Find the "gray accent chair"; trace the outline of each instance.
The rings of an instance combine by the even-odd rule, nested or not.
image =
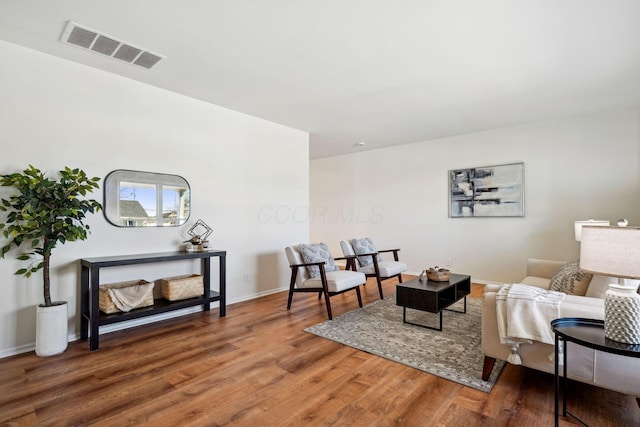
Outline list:
[[[344,256],[349,258],[347,262],[347,267],[365,274],[366,277],[376,278],[380,299],[383,299],[382,281],[392,278],[397,277],[400,283],[402,283],[402,277],[401,273],[407,270],[407,265],[399,260],[398,252],[401,250],[399,249],[376,250],[375,252],[364,254],[356,254],[352,241],[346,240],[342,240],[340,244]],[[379,254],[386,253],[393,252],[394,261],[384,261]],[[372,262],[363,266],[358,257],[371,257]],[[371,239],[366,238],[371,244],[373,246]]]
[[[325,271],[325,262],[306,263],[298,246],[290,246],[285,248],[286,255],[292,271],[288,298],[287,311],[291,308],[292,301],[294,293],[305,292],[318,293],[318,300],[324,295],[329,320],[332,320],[332,311],[329,297],[353,290],[356,291],[359,307],[362,307],[362,300],[360,290],[360,285],[366,283],[366,278],[364,274],[349,269],[345,270]],[[320,273],[319,277],[311,277],[306,267],[315,266],[319,267]],[[349,262],[349,257],[334,259],[338,260],[345,259]]]

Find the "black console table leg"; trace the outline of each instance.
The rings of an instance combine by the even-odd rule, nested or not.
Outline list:
[[[203,277],[204,291],[204,298],[206,299],[203,305],[203,311],[210,311],[210,301],[208,298],[210,290],[211,275],[210,274],[210,258],[203,258],[201,262],[201,269]]]
[[[219,258],[219,295],[220,293],[219,316],[222,317],[226,317],[226,255],[220,255]]]
[[[89,303],[90,299],[89,288],[89,269],[83,265],[81,268],[81,286],[80,297],[81,301],[80,320],[81,338],[83,341],[88,339],[89,333]]]
[[[99,314],[99,285],[100,281],[99,276],[99,268],[92,268],[90,276],[90,289],[91,301],[89,307],[89,314],[90,320],[89,324],[90,328],[90,351],[98,350],[99,346],[99,322],[98,318]]]

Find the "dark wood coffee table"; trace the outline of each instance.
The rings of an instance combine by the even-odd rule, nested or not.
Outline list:
[[[431,281],[425,277],[416,279],[403,283],[396,284],[396,305],[403,307],[403,322],[409,324],[439,331],[442,331],[442,311],[459,300],[464,299],[464,311],[447,309],[451,311],[462,313],[466,313],[466,296],[470,294],[471,288],[471,278],[467,275],[451,274],[449,281],[445,282]],[[422,324],[414,323],[407,321],[406,314],[407,307],[408,308],[439,314],[439,326],[435,327]]]

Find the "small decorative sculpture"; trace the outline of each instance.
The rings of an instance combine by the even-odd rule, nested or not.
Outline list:
[[[199,218],[196,222],[187,232],[192,237],[188,240],[182,242],[187,244],[185,247],[187,251],[191,252],[195,251],[208,249],[209,245],[208,237],[213,231],[205,222],[200,219]]]
[[[201,240],[200,236],[193,236],[193,237],[187,240],[183,241],[183,243],[190,243],[193,245],[200,245],[201,241]]]

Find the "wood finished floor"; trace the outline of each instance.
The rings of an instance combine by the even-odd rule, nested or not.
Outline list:
[[[503,371],[491,393],[487,394],[304,332],[302,328],[326,320],[325,304],[312,294],[295,294],[292,310],[286,311],[286,292],[228,306],[227,318],[219,319],[217,309],[100,336],[100,351],[89,352],[87,342],[70,343],[68,350],[60,356],[40,358],[31,353],[0,359],[0,426],[50,425],[71,426],[95,425],[108,426],[330,426],[549,426],[553,424],[553,376],[509,364]],[[570,408],[592,426],[640,426],[640,410],[632,397],[575,382]],[[355,293],[332,297],[335,316],[358,307]],[[365,304],[378,300],[376,286],[370,282],[363,293]],[[384,285],[386,295],[394,294],[394,283]],[[472,296],[481,297],[482,286],[474,285]],[[562,419],[561,426],[578,425],[573,421]]]

